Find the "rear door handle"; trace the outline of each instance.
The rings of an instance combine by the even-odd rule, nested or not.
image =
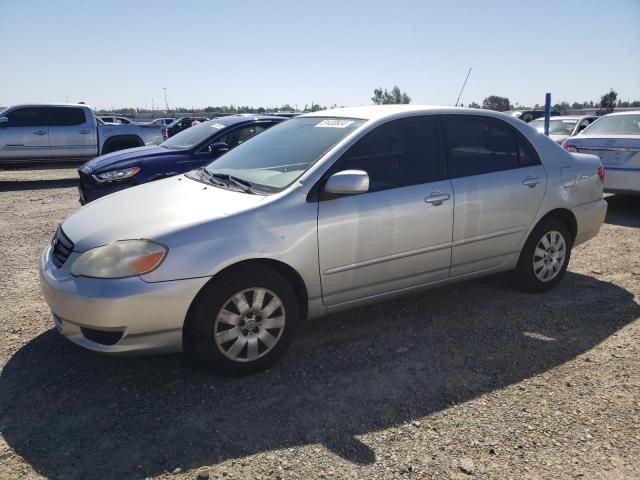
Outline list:
[[[433,191],[429,196],[425,198],[425,202],[431,204],[435,206],[439,206],[440,205],[445,201],[450,199],[450,195],[448,194],[437,191]]]
[[[49,132],[46,131],[41,130],[33,132],[35,135],[45,135]]]
[[[527,186],[531,188],[533,188],[538,184],[542,182],[542,179],[533,175],[528,175],[522,182],[522,184]]]
[[[90,132],[90,130],[81,130],[77,133],[84,134],[89,134]]]

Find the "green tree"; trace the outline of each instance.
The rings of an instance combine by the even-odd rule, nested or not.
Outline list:
[[[499,111],[501,112],[511,110],[511,105],[509,100],[507,97],[503,97],[492,95],[483,100],[482,108],[485,109]]]
[[[468,106],[468,108],[474,108],[478,109],[481,108],[481,105],[476,102],[471,102]]]
[[[406,92],[402,92],[398,86],[394,85],[390,92],[386,89],[383,90],[381,87],[374,89],[374,95],[371,99],[373,103],[377,105],[388,104],[409,104],[411,101],[411,99]]]
[[[613,112],[616,104],[617,96],[618,96],[617,92],[610,88],[610,91],[601,97],[599,109],[597,113],[601,115],[607,114]]]

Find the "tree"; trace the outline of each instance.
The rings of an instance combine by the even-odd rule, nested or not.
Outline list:
[[[559,111],[561,114],[566,115],[571,107],[570,106],[567,102],[563,101],[554,105],[553,104],[553,109]]]
[[[473,102],[468,105],[468,108],[474,108],[478,109],[481,108],[481,105],[476,102]]]
[[[617,92],[610,88],[610,91],[601,97],[600,107],[597,113],[598,115],[602,115],[610,113],[614,110],[616,104],[617,96],[618,96]]]
[[[499,111],[507,111],[511,109],[511,105],[509,100],[507,97],[503,97],[492,95],[483,100],[482,108],[485,109]]]
[[[371,99],[373,103],[377,105],[388,104],[409,104],[411,101],[411,99],[406,92],[401,92],[398,86],[394,85],[390,93],[387,89],[383,90],[381,87],[374,89],[374,95]]]

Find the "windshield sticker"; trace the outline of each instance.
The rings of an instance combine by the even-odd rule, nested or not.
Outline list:
[[[216,123],[211,125],[211,128],[220,129],[224,128],[226,126],[220,123]]]
[[[350,120],[327,119],[320,122],[314,127],[335,128],[345,128],[354,123],[354,121]]]

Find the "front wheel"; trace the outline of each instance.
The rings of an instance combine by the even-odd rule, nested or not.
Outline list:
[[[563,276],[568,266],[571,254],[572,240],[570,233],[565,223],[558,219],[550,218],[540,222],[533,230],[523,248],[515,273],[518,285],[522,290],[530,292],[542,292],[548,290],[557,284]]]
[[[195,363],[224,375],[244,375],[254,373],[268,367],[284,352],[293,335],[299,316],[299,304],[294,291],[287,280],[275,270],[261,264],[250,264],[225,274],[206,286],[194,301],[185,325],[183,340],[185,352]]]

